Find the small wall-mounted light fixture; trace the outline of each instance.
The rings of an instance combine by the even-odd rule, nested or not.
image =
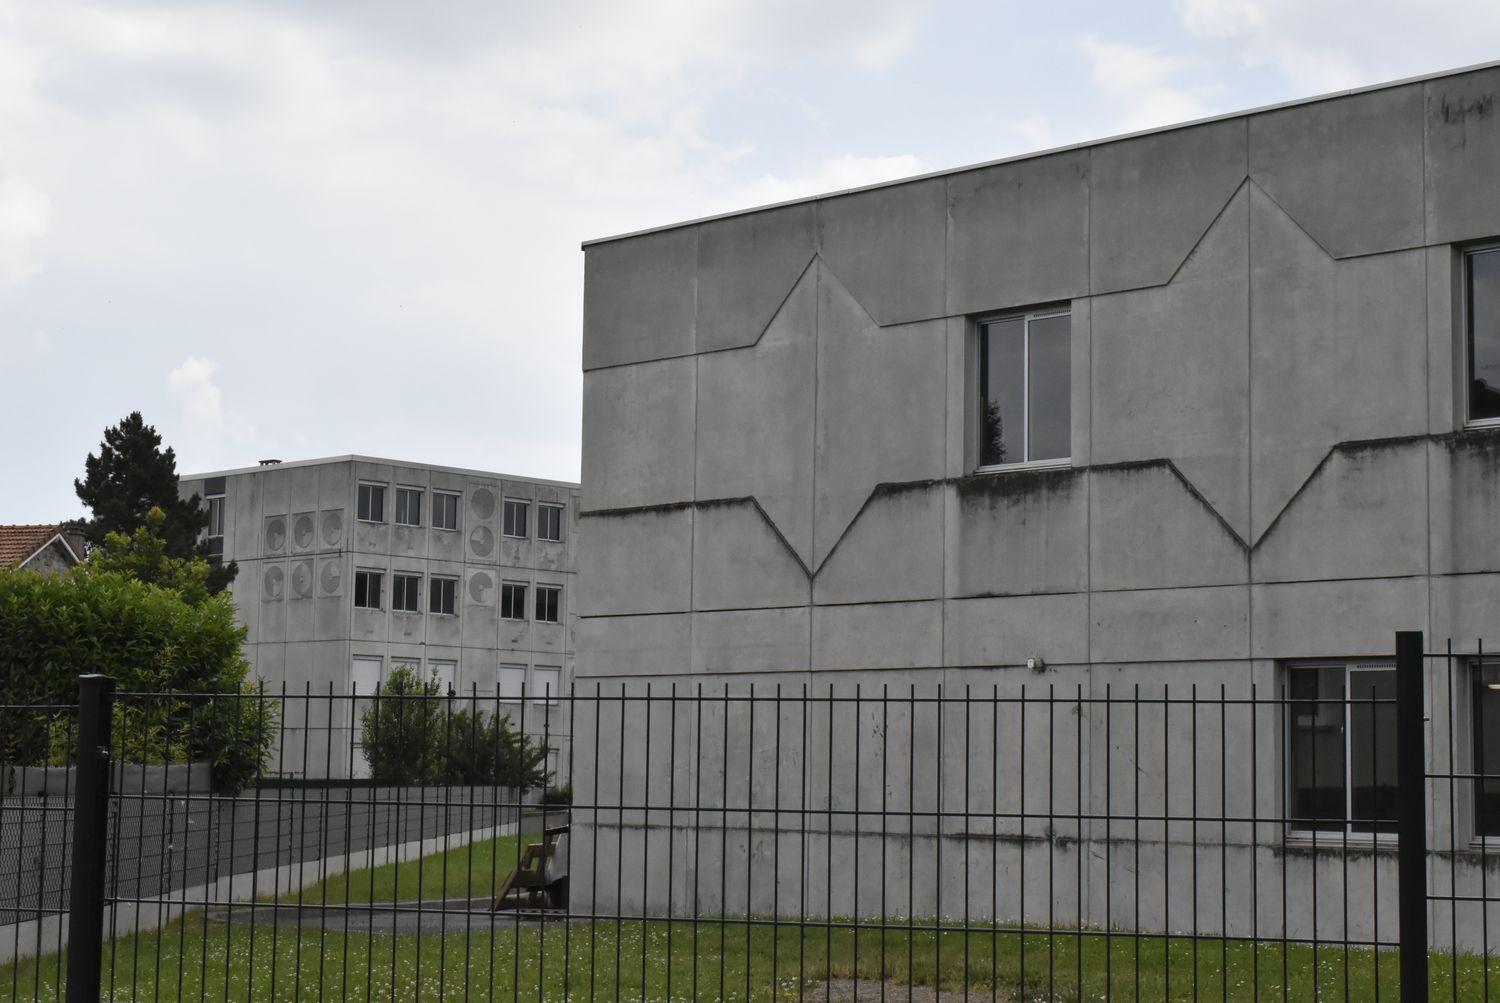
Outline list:
[[[1046,660],[1039,655],[1032,655],[1027,657],[1026,662],[1026,666],[1030,671],[1039,672],[1045,670],[1046,666]]]

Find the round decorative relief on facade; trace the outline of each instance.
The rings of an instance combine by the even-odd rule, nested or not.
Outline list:
[[[477,518],[484,519],[490,518],[494,514],[496,501],[494,492],[487,488],[481,487],[474,490],[471,496],[470,504],[471,510]]]
[[[323,541],[326,546],[333,547],[338,545],[341,541],[343,527],[342,510],[333,510],[324,513],[322,519],[322,531]]]
[[[494,544],[494,536],[491,530],[484,526],[477,526],[471,533],[469,538],[471,550],[476,556],[482,557],[487,556],[492,552]]]
[[[279,600],[283,597],[285,572],[281,565],[272,565],[266,569],[263,579],[263,593],[265,598],[271,600]]]
[[[487,573],[481,571],[473,574],[469,580],[468,592],[473,602],[477,604],[486,605],[492,601],[493,590],[494,586],[491,576]]]
[[[306,549],[312,546],[314,542],[314,518],[311,513],[296,515],[293,526],[293,537],[296,547],[300,549]]]
[[[298,598],[308,598],[312,596],[313,582],[313,569],[311,561],[300,561],[293,565],[291,579],[292,593]]]
[[[272,554],[281,553],[285,546],[286,540],[286,518],[282,516],[268,518],[266,523],[265,536],[265,548],[267,552]]]
[[[340,561],[330,560],[322,563],[319,576],[321,590],[324,595],[337,595],[341,584],[342,572]]]

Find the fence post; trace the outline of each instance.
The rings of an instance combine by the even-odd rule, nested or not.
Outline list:
[[[1400,631],[1396,633],[1396,736],[1397,782],[1400,985],[1401,1003],[1417,1003],[1428,999],[1427,861],[1424,666],[1424,634],[1420,631]]]
[[[67,1003],[96,1003],[100,1000],[108,812],[111,779],[110,748],[115,679],[101,675],[79,676],[79,694],[68,938]]]

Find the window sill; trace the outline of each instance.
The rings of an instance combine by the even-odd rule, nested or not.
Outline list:
[[[976,474],[990,474],[1021,470],[1033,470],[1071,467],[1071,457],[1065,458],[1010,463],[980,466],[974,469]]]
[[[357,518],[356,521],[363,524],[370,525],[378,525],[382,526],[387,525],[386,520],[377,520],[362,518]]]
[[[1373,850],[1382,849],[1395,851],[1398,847],[1398,836],[1394,834],[1347,834],[1327,832],[1296,831],[1285,834],[1285,847],[1299,849],[1322,849],[1339,850],[1346,849]]]
[[[529,540],[528,536],[517,535],[504,533],[502,535],[502,539],[521,540]]]
[[[419,523],[406,523],[397,521],[392,524],[400,528],[417,529],[423,526]]]
[[[1465,421],[1463,428],[1467,430],[1474,429],[1481,429],[1500,428],[1500,417],[1493,418],[1471,419]]]

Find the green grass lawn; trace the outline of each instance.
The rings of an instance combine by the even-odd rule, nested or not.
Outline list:
[[[813,995],[827,978],[885,982],[890,999],[904,999],[906,982],[1014,1000],[1282,998],[1285,964],[1287,999],[1334,998],[1396,998],[1399,964],[1392,952],[1377,957],[1367,951],[1320,947],[1315,965],[1311,947],[1115,935],[1095,931],[1056,936],[1007,930],[980,933],[903,931],[737,923],[640,921],[530,925],[510,917],[466,927],[463,915],[450,917],[448,932],[395,936],[320,929],[224,923],[196,911],[159,931],[119,939],[105,945],[105,1000],[517,1000],[648,999],[792,1000]],[[501,837],[409,863],[360,871],[281,896],[281,903],[301,906],[487,896],[519,852],[517,837]],[[58,1000],[62,957],[0,968],[0,1000]],[[1485,999],[1482,959],[1460,956],[1455,993],[1450,956],[1433,956],[1432,999]],[[1500,964],[1492,964],[1493,998],[1500,998]]]

